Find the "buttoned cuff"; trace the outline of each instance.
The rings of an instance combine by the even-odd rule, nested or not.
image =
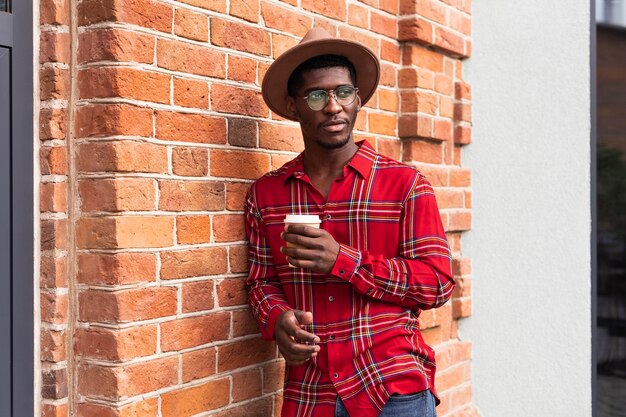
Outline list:
[[[361,252],[343,244],[340,244],[339,254],[331,271],[330,274],[350,282],[360,264],[361,258]]]
[[[293,309],[286,305],[279,304],[272,307],[269,313],[269,316],[267,321],[266,334],[264,335],[265,339],[270,340],[275,340],[274,332],[275,328],[275,323],[278,318],[283,312],[288,311]]]

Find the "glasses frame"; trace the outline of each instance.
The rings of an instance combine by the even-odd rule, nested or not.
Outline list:
[[[349,106],[354,103],[358,94],[359,89],[357,87],[350,85],[341,85],[332,89],[326,90],[322,89],[318,89],[311,91],[306,95],[300,98],[304,99],[310,109],[314,111],[320,111],[324,109],[328,104],[330,100],[331,96],[337,103],[343,107]],[[344,104],[340,103],[338,99],[335,91],[344,87],[351,87],[354,91],[354,96],[351,102]],[[314,93],[320,92],[321,91],[326,94],[326,99],[322,107],[316,109],[312,107],[308,100],[310,95]]]

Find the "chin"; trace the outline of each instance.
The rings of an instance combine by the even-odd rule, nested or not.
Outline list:
[[[346,137],[342,138],[333,138],[329,140],[323,140],[319,142],[322,147],[328,149],[336,149],[341,148],[347,144],[348,144],[351,138],[351,135],[347,135]]]

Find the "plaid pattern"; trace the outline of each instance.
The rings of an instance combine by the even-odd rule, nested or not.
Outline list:
[[[339,394],[351,416],[376,417],[392,393],[406,394],[429,389],[434,393],[435,358],[433,350],[425,344],[420,333],[418,319],[421,310],[439,307],[450,298],[454,285],[450,263],[450,254],[432,188],[423,175],[412,168],[377,154],[367,142],[360,142],[358,151],[333,185],[327,200],[313,187],[303,170],[302,155],[259,179],[250,189],[245,205],[246,229],[250,241],[249,262],[250,306],[265,339],[273,340],[274,324],[281,312],[292,308],[312,312],[314,322],[307,330],[319,336],[321,350],[317,357],[303,365],[287,367],[282,417],[333,417],[336,398]],[[322,220],[321,227],[330,232],[341,245],[339,256],[330,274],[326,275],[289,267],[279,249],[284,243],[280,237],[285,216],[291,214],[318,214]]]

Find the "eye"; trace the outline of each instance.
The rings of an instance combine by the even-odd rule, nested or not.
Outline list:
[[[324,101],[326,97],[326,92],[322,90],[316,90],[311,92],[307,95],[309,101],[315,102]]]
[[[338,98],[348,98],[353,94],[355,90],[353,87],[349,86],[341,86],[336,89],[336,94]]]

